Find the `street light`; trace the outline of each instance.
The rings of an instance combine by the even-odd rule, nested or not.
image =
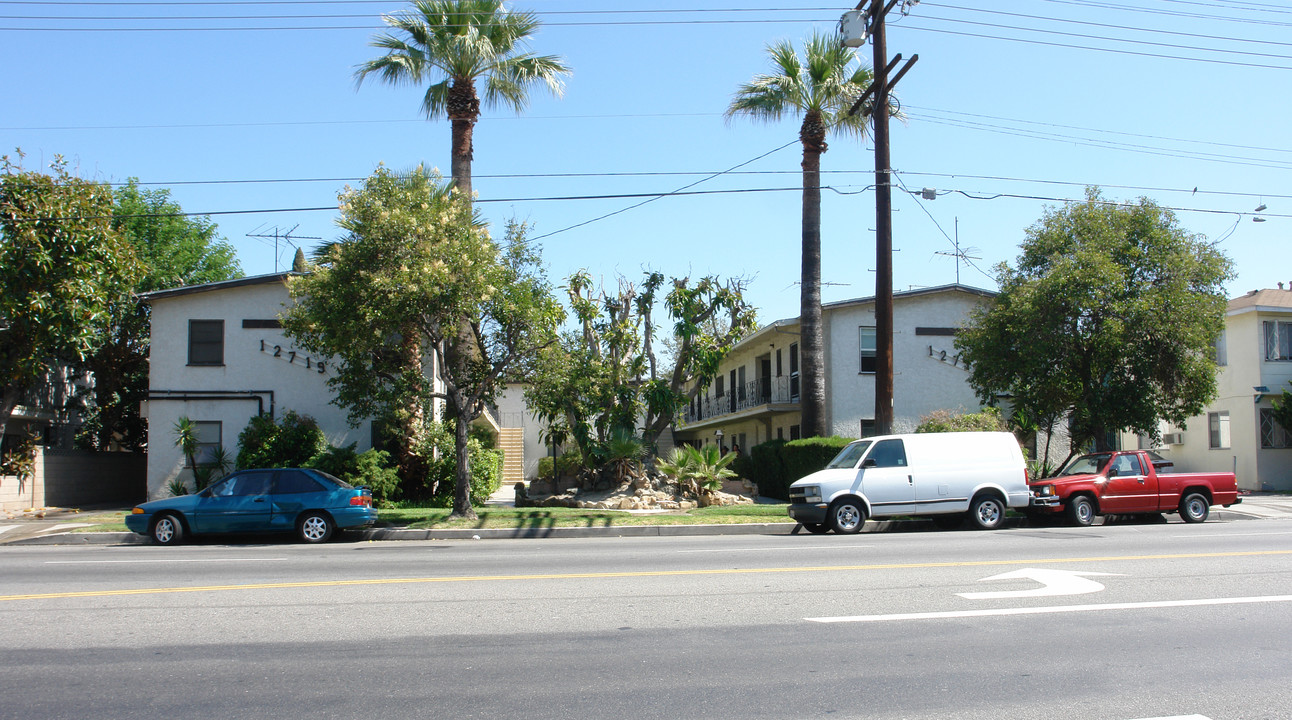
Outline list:
[[[722,444],[723,432],[721,429],[717,429],[715,432],[716,444],[721,451]]]

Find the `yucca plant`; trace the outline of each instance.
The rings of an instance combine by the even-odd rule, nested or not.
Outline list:
[[[685,491],[697,496],[704,492],[714,492],[721,489],[723,480],[737,475],[727,467],[737,457],[735,453],[722,454],[718,446],[710,445],[700,449],[687,445],[672,449],[666,459],[657,459],[657,467],[662,473],[676,478]]]
[[[190,491],[187,485],[182,478],[176,477],[168,482],[166,487],[171,496],[177,497],[190,494]]]

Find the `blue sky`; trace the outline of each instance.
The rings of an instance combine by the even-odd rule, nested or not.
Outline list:
[[[1292,130],[1287,89],[1292,78],[1292,8],[1283,0],[925,0],[906,16],[890,15],[889,51],[920,58],[895,91],[909,120],[892,126],[892,163],[905,192],[894,194],[894,289],[955,283],[954,237],[974,260],[959,266],[960,282],[991,289],[994,264],[1015,259],[1024,233],[1048,205],[1082,197],[1085,184],[1099,184],[1110,199],[1150,198],[1177,211],[1182,226],[1215,242],[1237,265],[1230,296],[1292,280],[1288,230],[1292,217]],[[288,268],[295,248],[248,236],[293,230],[295,236],[337,239],[336,218],[335,207],[338,190],[369,175],[377,164],[448,168],[449,126],[419,116],[420,89],[354,82],[354,66],[379,54],[367,44],[399,2],[1,2],[0,150],[24,149],[33,168],[62,153],[87,177],[116,182],[132,176],[168,188],[187,212],[209,212],[250,275]],[[563,56],[574,71],[562,100],[538,94],[524,117],[487,109],[475,132],[474,182],[484,213],[497,229],[511,216],[530,222],[554,283],[583,267],[613,288],[620,273],[636,280],[646,267],[674,275],[745,276],[761,323],[798,314],[800,179],[796,119],[769,126],[721,117],[737,85],[766,70],[765,45],[833,29],[841,13],[854,6],[795,0],[705,0],[701,2],[534,0],[512,5],[537,12],[545,24],[531,49]],[[823,159],[823,300],[829,302],[874,294],[873,154],[870,145],[836,137]],[[646,198],[608,197],[671,192],[739,165],[739,171],[708,179],[687,191],[625,211]],[[917,197],[925,187],[937,189],[936,201]]]

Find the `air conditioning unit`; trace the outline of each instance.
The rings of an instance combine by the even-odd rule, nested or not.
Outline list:
[[[1183,433],[1179,432],[1173,432],[1171,433],[1164,433],[1162,437],[1162,443],[1165,445],[1180,445],[1184,443]]]

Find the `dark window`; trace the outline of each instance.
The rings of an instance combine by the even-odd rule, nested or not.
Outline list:
[[[790,437],[791,441],[801,439],[801,425],[791,425],[790,428]]]
[[[231,494],[241,496],[251,496],[264,495],[269,493],[272,476],[270,472],[243,473],[237,477],[235,486]]]
[[[860,373],[875,373],[877,368],[877,335],[875,327],[859,327]]]
[[[319,482],[302,471],[296,470],[285,470],[280,472],[275,485],[274,494],[295,494],[319,492],[325,489]]]
[[[876,443],[866,459],[875,461],[877,467],[905,467],[907,463],[903,441],[899,439],[891,439]]]
[[[214,464],[219,450],[222,446],[222,423],[218,421],[194,421],[193,423],[197,444],[193,459],[195,464],[199,466],[208,466]]]
[[[784,375],[783,371],[782,354],[781,349],[776,349],[776,376],[780,377]]]
[[[724,397],[725,394],[724,389],[724,378],[720,375],[715,378],[714,393],[715,397]]]
[[[872,419],[860,419],[860,438],[865,438],[873,436],[876,434],[876,422]]]
[[[224,320],[189,320],[189,352],[188,365],[218,366],[224,364],[223,352],[224,344]]]
[[[281,329],[281,322],[277,319],[242,319],[242,329]]]
[[[1261,447],[1265,449],[1278,449],[1292,447],[1292,433],[1280,425],[1274,415],[1274,410],[1267,408],[1261,408],[1259,412],[1261,439]]]
[[[792,402],[798,400],[800,391],[799,382],[799,365],[798,344],[791,344],[789,350],[790,380],[790,394]]]

